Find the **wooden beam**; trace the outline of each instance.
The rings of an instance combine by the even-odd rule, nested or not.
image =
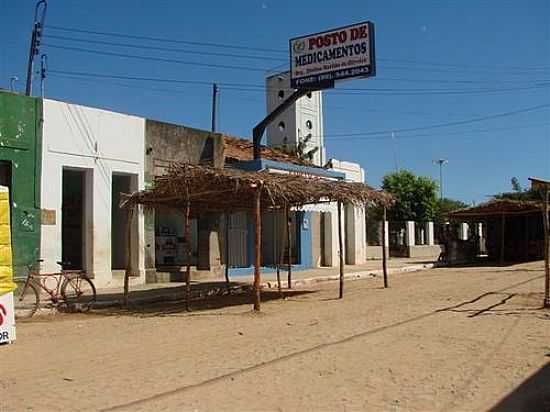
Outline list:
[[[186,285],[185,296],[186,294],[185,303],[186,311],[190,311],[190,306],[191,292],[190,288],[191,268],[191,251],[192,249],[190,239],[190,203],[189,196],[187,196],[187,199],[185,211],[185,216],[184,237],[186,244],[186,274],[185,279]]]
[[[129,290],[129,278],[132,272],[132,249],[131,247],[132,223],[134,212],[134,206],[128,209],[127,218],[126,237],[127,235],[126,244],[126,267],[124,279],[123,304],[126,308],[128,306]]]
[[[291,244],[291,228],[290,207],[286,205],[285,210],[285,217],[287,229],[286,234],[287,241],[286,239],[287,261],[287,288],[292,290],[292,266],[291,255],[292,251]]]
[[[342,214],[341,210],[342,204],[339,200],[337,204],[338,212],[337,216],[338,218],[338,230],[339,252],[339,298],[342,299],[343,297],[343,292],[344,270],[344,261],[343,250],[342,227],[341,216]]]
[[[382,254],[383,272],[384,288],[388,288],[388,283],[387,262],[387,258],[386,231],[387,209],[385,206],[383,210],[382,233]]]
[[[505,226],[506,218],[504,214],[502,214],[501,217],[501,235],[500,256],[500,264],[502,265],[504,264],[505,244]]]
[[[548,185],[545,185],[543,193],[544,193],[543,200],[543,206],[542,210],[543,214],[544,238],[544,245],[545,267],[545,284],[544,307],[550,307],[550,237],[549,239],[550,233],[549,212],[549,208],[548,204],[550,200],[549,197],[549,189]]]
[[[255,251],[254,274],[253,299],[253,305],[254,311],[260,311],[260,305],[261,299],[260,292],[261,272],[260,274],[261,256],[261,193],[262,190],[260,185],[255,192],[254,206],[255,210],[254,216],[255,220]]]
[[[225,212],[225,237],[224,235],[225,241],[225,279],[227,288],[229,295],[231,292],[229,274],[229,269],[230,265],[229,261],[230,257],[229,258],[230,250],[229,239],[230,231],[229,227],[230,223],[230,214]]]

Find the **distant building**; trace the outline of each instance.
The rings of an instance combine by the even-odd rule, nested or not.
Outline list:
[[[292,150],[297,148],[301,141],[306,143],[302,154],[310,154],[312,163],[318,166],[323,166],[326,161],[326,155],[324,145],[323,115],[322,100],[322,92],[318,91],[309,93],[298,100],[267,127],[267,145],[271,147],[280,147]],[[285,72],[267,77],[266,84],[267,113],[270,113],[295,91],[290,88],[290,80],[289,73]]]

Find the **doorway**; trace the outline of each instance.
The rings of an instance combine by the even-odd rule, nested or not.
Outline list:
[[[130,194],[137,188],[137,177],[134,175],[118,173],[120,174],[113,173],[112,178],[111,211],[111,266],[112,270],[123,270],[127,268],[128,246],[135,248],[136,244],[133,240],[137,235],[137,219],[134,217],[130,223],[128,220],[128,215],[125,209],[120,208],[121,193]],[[128,225],[131,224],[130,245],[128,245]],[[135,256],[137,254],[131,253]]]
[[[62,211],[61,215],[62,229],[62,261],[65,263],[63,268],[73,270],[84,270],[84,254],[86,241],[84,232],[85,184],[85,171],[70,169],[64,169],[62,173]]]

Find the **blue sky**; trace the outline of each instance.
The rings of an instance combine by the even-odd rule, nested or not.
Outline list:
[[[207,84],[166,83],[67,76],[53,71],[184,80],[221,83],[218,130],[243,137],[250,136],[252,127],[265,115],[265,96],[260,87],[229,87],[222,83],[263,84],[266,68],[288,69],[287,52],[289,38],[367,20],[376,24],[377,77],[347,82],[337,87],[366,89],[356,93],[334,90],[324,94],[325,131],[328,157],[360,162],[366,170],[368,183],[378,186],[383,175],[401,167],[438,180],[439,172],[432,159],[449,159],[444,169],[444,195],[470,203],[484,201],[491,194],[510,189],[510,178],[516,175],[525,186],[529,175],[550,179],[550,107],[523,111],[550,103],[550,2],[546,0],[455,0],[313,1],[212,1],[208,2],[104,0],[84,1],[50,0],[47,17],[46,26],[43,51],[48,55],[49,76],[46,85],[47,97],[125,112],[199,128],[210,129],[211,87]],[[10,76],[19,76],[18,89],[23,89],[35,1],[0,0],[0,87],[8,88]],[[261,50],[159,42],[63,31],[58,28],[73,28],[203,43],[222,44]],[[251,70],[210,67],[96,54],[50,46],[91,49],[116,54],[137,55],[205,64],[243,67]],[[142,46],[185,50],[179,52],[138,48]],[[91,42],[126,43],[137,47],[124,47]],[[205,53],[233,54],[237,56],[212,56]],[[448,123],[460,123],[447,127],[438,127]]]

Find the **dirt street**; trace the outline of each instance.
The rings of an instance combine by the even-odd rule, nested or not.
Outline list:
[[[325,283],[294,290],[287,300],[270,300],[262,305],[263,313],[255,316],[241,298],[226,298],[224,308],[216,301],[187,315],[182,305],[160,306],[129,312],[103,311],[85,315],[64,315],[19,323],[17,344],[0,347],[0,411],[308,411],[411,411],[550,410],[550,311],[541,310],[543,283],[542,262],[498,268],[443,268],[392,276],[389,290],[381,289],[381,278],[347,282],[344,300],[337,300],[337,283]]]

